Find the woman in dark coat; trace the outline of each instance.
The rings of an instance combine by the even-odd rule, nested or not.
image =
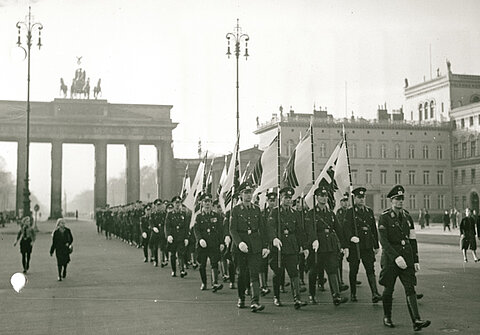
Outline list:
[[[464,258],[464,262],[467,262],[467,249],[471,249],[475,262],[478,262],[478,259],[476,255],[476,247],[477,249],[476,240],[475,219],[471,215],[470,209],[466,207],[465,212],[466,216],[462,220],[460,224],[461,246]]]
[[[70,261],[70,255],[72,248],[73,237],[71,233],[70,229],[65,227],[65,221],[62,219],[58,219],[57,222],[56,227],[52,234],[52,245],[50,249],[50,256],[53,256],[55,250],[57,260],[58,276],[58,281],[62,281],[62,277],[65,278],[66,274],[67,265]]]
[[[15,247],[20,239],[20,250],[22,257],[23,273],[27,273],[29,266],[31,255],[32,250],[36,235],[34,230],[31,224],[31,217],[25,217],[22,221],[20,230],[17,235],[17,238],[14,244]]]

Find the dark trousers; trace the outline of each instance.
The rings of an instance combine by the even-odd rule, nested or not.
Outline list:
[[[143,238],[142,236],[142,243],[143,251],[145,259],[149,260],[148,259],[148,251],[149,241],[149,237],[147,234],[147,238]]]
[[[237,267],[238,279],[238,296],[241,300],[245,300],[245,291],[250,284],[251,288],[251,303],[258,303],[260,294],[259,277],[259,273],[260,265],[262,258],[260,253],[244,253],[240,251],[234,251],[234,260]]]
[[[295,278],[298,278],[298,256],[295,254],[286,255],[282,254],[280,260],[281,264],[279,264],[278,257],[278,251],[274,250],[271,257],[270,263],[270,267],[273,272],[273,279],[272,277],[273,284],[273,288],[274,296],[278,298],[280,297],[280,288],[282,279],[282,275],[284,279],[285,270],[286,270],[292,282],[293,282]],[[291,291],[294,293],[294,290]]]
[[[156,263],[158,263],[158,251],[159,243],[158,238],[155,238],[151,237],[149,241],[149,248],[151,253],[151,257],[153,258]]]
[[[211,248],[204,248],[198,247],[197,251],[199,266],[199,270],[202,282],[202,283],[206,284],[207,282],[206,268],[208,258],[209,259],[213,274],[213,283],[217,285],[218,268],[218,264],[220,260],[220,253],[219,249],[215,250]]]
[[[168,248],[170,253],[171,267],[173,272],[176,272],[176,266],[177,256],[178,258],[179,264],[181,271],[184,271],[184,263],[186,248],[182,239],[181,242],[174,242],[171,244],[169,244],[169,248]]]
[[[313,251],[309,256],[308,260],[310,264],[309,267],[309,292],[310,296],[315,297],[316,293],[316,284],[318,275],[321,274],[323,275],[323,271],[327,272],[329,284],[331,291],[333,295],[339,294],[338,271],[338,252],[318,252],[316,257]]]
[[[376,282],[374,269],[375,255],[373,249],[364,249],[360,250],[360,259],[359,258],[356,249],[353,249],[352,254],[348,257],[349,265],[349,277],[351,292],[352,295],[356,295],[356,287],[357,275],[359,270],[360,260],[361,259],[363,265],[365,269],[369,284],[371,288],[373,295],[374,293],[378,294],[375,282]]]
[[[382,268],[380,275],[380,285],[384,286],[384,289],[382,297],[384,313],[385,317],[391,317],[392,309],[392,305],[393,295],[395,284],[397,277],[399,278],[404,288],[407,298],[415,296],[415,302],[416,300],[416,294],[415,290],[416,280],[415,271],[413,267],[407,267],[407,269],[403,270],[399,268],[394,264],[390,265]]]
[[[31,251],[27,251],[29,252],[22,252],[22,262],[23,268],[25,271],[29,269],[29,265],[31,256]]]

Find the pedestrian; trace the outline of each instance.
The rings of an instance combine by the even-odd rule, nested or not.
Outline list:
[[[245,308],[245,291],[249,285],[251,288],[251,305],[250,307],[252,312],[262,311],[265,307],[259,303],[260,293],[259,275],[261,260],[267,257],[270,251],[268,248],[268,237],[264,220],[259,207],[252,203],[252,186],[250,182],[245,182],[240,185],[238,190],[242,201],[232,209],[230,227],[230,232],[233,243],[232,249],[234,260],[238,271],[238,299],[237,308]]]
[[[475,227],[476,223],[474,218],[472,217],[470,209],[466,207],[465,212],[465,216],[460,223],[460,235],[461,247],[464,259],[464,262],[468,262],[467,255],[467,251],[469,248],[472,252],[473,257],[475,262],[479,262],[476,253],[476,247],[477,249],[476,240],[476,231]]]
[[[225,248],[224,242],[223,223],[222,216],[213,210],[212,205],[212,198],[211,194],[205,193],[200,196],[200,200],[202,204],[201,212],[196,216],[195,223],[193,227],[194,234],[195,234],[200,276],[202,281],[201,290],[207,290],[207,276],[206,272],[207,260],[211,261],[210,262],[212,278],[212,291],[215,292],[223,288],[223,284],[218,282],[218,267],[222,253]]]
[[[419,216],[419,224],[422,230],[423,229],[425,228],[425,216],[424,209],[420,209]]]
[[[52,233],[52,244],[50,250],[50,256],[52,256],[55,251],[57,262],[58,276],[57,280],[62,282],[62,278],[66,277],[67,266],[70,261],[70,254],[73,250],[72,247],[73,237],[70,229],[66,227],[64,219],[59,218],[56,223],[55,229]]]
[[[189,217],[186,212],[182,207],[182,201],[180,196],[176,196],[172,198],[173,210],[167,214],[166,221],[166,232],[168,245],[168,249],[170,253],[170,257],[172,272],[171,276],[176,278],[177,258],[179,263],[181,279],[183,278],[188,274],[185,270],[185,260],[186,248],[189,242]]]
[[[268,226],[269,238],[272,242],[274,249],[271,255],[270,264],[273,274],[274,305],[278,307],[282,306],[280,299],[280,285],[281,275],[286,270],[290,278],[294,303],[294,308],[297,309],[307,304],[301,301],[300,292],[300,285],[298,269],[299,260],[298,256],[301,247],[307,257],[309,253],[306,236],[299,213],[292,208],[292,197],[294,193],[294,189],[290,187],[285,187],[280,190],[280,195],[281,205],[271,210],[267,222]]]
[[[149,252],[148,252],[150,244],[151,232],[151,220],[152,222],[151,213],[151,207],[148,203],[144,211],[144,215],[140,218],[141,240],[141,244],[143,249],[144,261],[145,263],[149,262],[156,262],[155,266],[159,265],[158,264],[158,260],[154,258],[152,252],[150,255],[150,260],[149,257]]]
[[[425,215],[425,223],[426,227],[429,227],[430,221],[430,214],[429,214],[427,209],[424,209]]]
[[[462,215],[461,211],[459,211],[455,209],[456,219],[455,227],[457,228],[459,225],[462,219]]]
[[[16,241],[14,243],[15,247],[20,239],[20,250],[22,257],[23,273],[26,274],[29,269],[29,267],[33,245],[35,241],[36,235],[35,231],[33,227],[31,218],[28,216],[23,218],[21,222],[21,226],[20,230],[17,235]]]
[[[338,263],[339,253],[342,252],[348,257],[348,250],[347,245],[335,215],[327,206],[328,195],[331,191],[329,183],[322,179],[314,193],[316,202],[315,207],[309,212],[308,219],[306,223],[307,236],[313,252],[309,256],[309,299],[312,304],[316,304],[316,285],[318,274],[325,269],[327,275],[333,302],[336,305],[347,302],[348,298],[340,296],[340,291],[338,273]]]
[[[359,269],[360,259],[365,269],[372,296],[372,302],[376,303],[383,300],[377,289],[375,272],[374,268],[375,258],[379,251],[378,235],[373,210],[365,205],[365,198],[366,188],[362,187],[358,187],[352,191],[354,198],[354,206],[348,209],[346,213],[343,226],[345,227],[346,235],[346,240],[350,241],[349,248],[349,256],[347,259],[349,263],[349,275],[351,295],[351,301],[354,302],[358,301],[356,294],[356,282]]]
[[[396,280],[398,276],[405,290],[408,310],[413,324],[413,329],[416,331],[429,326],[431,322],[428,320],[422,320],[419,314],[415,287],[417,282],[415,273],[420,270],[418,254],[414,251],[410,240],[414,239],[415,231],[411,229],[409,223],[411,219],[408,212],[403,209],[404,196],[405,191],[402,185],[395,185],[388,194],[387,198],[391,199],[391,207],[383,212],[380,216],[378,226],[380,238],[380,242],[382,246],[381,271],[379,279],[380,285],[384,286],[383,299],[383,305],[384,313],[383,324],[387,327],[393,328],[392,315],[392,310],[393,294]]]
[[[450,230],[451,232],[450,225],[450,216],[448,210],[445,210],[443,217],[443,231],[445,232],[448,227],[449,232]]]

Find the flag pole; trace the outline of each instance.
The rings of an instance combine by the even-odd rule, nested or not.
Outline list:
[[[313,123],[313,117],[312,115],[310,122],[310,137],[311,147],[312,177],[312,182],[314,186],[315,184],[315,174],[314,153],[314,144]],[[315,235],[317,235],[316,215],[315,214],[315,193],[313,196],[313,206],[312,210],[313,224]],[[315,253],[315,266],[316,266],[318,258],[317,253],[316,251]]]
[[[280,204],[281,206],[280,199],[280,184],[281,180],[280,171],[280,156],[281,152],[280,141],[280,123],[278,123],[277,130],[277,196],[278,194],[277,199],[278,204],[277,209],[277,235],[280,235]],[[281,250],[282,249],[278,248],[278,267],[281,268]]]
[[[347,159],[347,163],[349,176],[350,192],[350,197],[352,205],[352,217],[354,228],[355,236],[359,237],[358,236],[358,230],[355,221],[354,196],[352,192],[353,188],[352,181],[349,156],[347,140],[345,128],[343,123],[342,127],[343,137],[346,153]],[[360,260],[360,252],[359,243],[355,243],[358,257]]]

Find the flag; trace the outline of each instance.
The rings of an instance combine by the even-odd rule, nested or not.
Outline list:
[[[196,173],[195,178],[191,186],[191,190],[190,191],[187,195],[183,203],[185,206],[193,212],[195,212],[195,208],[196,200],[199,194],[201,193],[203,185],[204,173],[205,168],[205,164],[204,162],[200,162]]]
[[[333,210],[337,207],[336,204],[340,202],[335,200],[341,198],[343,193],[349,191],[349,182],[348,166],[346,158],[346,142],[342,139],[337,145],[318,177],[305,198],[305,202],[309,208],[313,208],[313,195],[321,180],[324,179],[330,184],[331,191],[329,195],[328,205]],[[345,184],[348,185],[346,189],[343,189]],[[335,195],[339,193],[339,196]]]
[[[255,199],[256,195],[269,189],[270,188],[278,187],[278,158],[277,143],[279,136],[277,135],[268,147],[267,147],[254,167],[252,172],[250,176],[250,180],[255,184],[259,186],[256,189],[253,194],[253,199]]]
[[[243,173],[241,178],[240,180],[240,184],[241,184],[247,180],[247,173],[249,169],[250,163],[250,161],[249,161],[246,166]]]
[[[239,184],[240,170],[240,166],[239,162],[240,158],[239,153],[239,135],[231,157],[227,175],[219,195],[219,202],[221,206],[223,211],[226,212],[226,209],[232,199],[232,193],[233,189],[238,189]]]
[[[223,185],[224,185],[225,182],[227,177],[227,156],[225,156],[225,158],[224,167],[220,178],[219,183],[217,190],[217,197],[219,196]]]
[[[189,192],[190,192],[190,178],[189,176],[188,163],[185,169],[185,173],[182,182],[182,189],[180,195],[181,199],[184,200]]]
[[[205,187],[204,192],[210,194],[212,194],[212,182],[213,184],[212,171],[214,162],[214,158],[212,158],[209,170],[205,179]]]
[[[288,161],[283,176],[283,181],[284,185],[294,188],[295,192],[292,199],[295,199],[303,194],[307,186],[312,183],[312,159],[311,129],[309,129],[303,138],[299,142]]]

